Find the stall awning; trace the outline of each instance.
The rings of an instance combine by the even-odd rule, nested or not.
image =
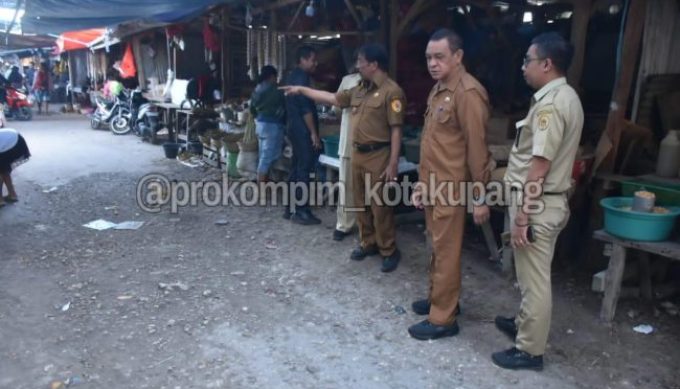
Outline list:
[[[22,29],[26,32],[59,34],[63,32],[96,28],[112,27],[121,23],[139,20],[170,23],[198,15],[208,7],[214,5],[240,2],[238,0],[98,0],[31,0],[26,3],[26,11],[22,19]]]
[[[100,29],[93,29],[77,31],[66,32],[62,34],[57,38],[56,43],[59,52],[63,52],[68,51],[88,48],[93,44],[102,39],[105,33],[105,29],[98,28]]]

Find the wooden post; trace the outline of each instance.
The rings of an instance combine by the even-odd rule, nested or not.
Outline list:
[[[387,0],[380,0],[380,23],[379,42],[387,47],[389,45],[388,38],[388,34],[389,26],[388,21],[389,15],[387,9]]]
[[[642,298],[647,301],[652,301],[653,297],[652,288],[651,276],[650,255],[648,252],[642,251],[639,254],[639,266],[640,286],[640,290]]]
[[[629,98],[639,52],[645,17],[646,5],[645,0],[632,0],[629,7],[623,39],[621,43],[622,47],[621,65],[615,82],[605,131],[600,139],[598,150],[599,157],[604,159],[595,163],[602,162],[599,171],[612,172],[614,168],[618,147],[628,100]],[[608,153],[601,151],[609,149]]]
[[[578,89],[583,71],[585,47],[586,43],[587,32],[590,16],[592,4],[592,0],[573,0],[574,11],[573,12],[571,34],[571,42],[574,47],[574,54],[572,64],[568,72],[568,80],[571,86]]]
[[[228,12],[225,6],[221,10],[221,18],[220,49],[221,49],[220,56],[221,87],[222,95],[221,103],[225,103],[227,98],[227,92],[230,81],[228,74],[228,53],[229,31],[226,27],[227,25]]]
[[[73,63],[71,53],[71,51],[69,51],[67,60],[70,84],[71,102],[70,100],[71,108],[72,108],[74,103],[74,99],[73,90],[75,83],[73,71]]]
[[[390,17],[389,40],[389,54],[389,73],[392,79],[396,80],[397,66],[397,49],[400,33],[398,26],[399,0],[390,0]]]
[[[606,273],[605,284],[605,292],[600,314],[600,319],[609,324],[613,319],[615,315],[616,306],[620,295],[622,278],[625,266],[626,254],[626,248],[618,244],[614,244]]]

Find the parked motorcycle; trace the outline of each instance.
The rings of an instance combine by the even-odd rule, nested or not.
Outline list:
[[[108,102],[101,97],[97,96],[95,100],[97,107],[91,117],[90,124],[92,129],[99,129],[102,124],[109,124],[111,131],[117,135],[123,135],[129,133],[131,128],[128,127],[130,111],[128,103],[129,98],[124,91],[120,95],[115,97],[113,102]],[[117,123],[113,124],[115,120]]]
[[[28,95],[22,91],[10,86],[6,86],[6,103],[4,107],[4,113],[7,119],[15,119],[24,121],[28,121],[32,119],[32,102]]]
[[[130,104],[130,126],[135,134],[140,137],[153,143],[156,141],[156,136],[162,127],[159,118],[158,108],[142,95],[142,90],[138,88],[131,93]]]

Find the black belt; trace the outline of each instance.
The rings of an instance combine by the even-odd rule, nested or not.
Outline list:
[[[543,192],[542,195],[563,195],[567,192]],[[512,186],[510,190],[512,191],[510,192],[517,192],[521,189],[514,186]]]
[[[354,143],[354,148],[359,152],[363,153],[367,153],[382,149],[383,148],[390,146],[392,144],[389,142],[377,142],[379,143],[363,144]]]

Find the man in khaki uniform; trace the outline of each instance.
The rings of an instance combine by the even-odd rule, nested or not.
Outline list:
[[[381,193],[385,182],[396,181],[404,115],[403,111],[406,103],[403,91],[387,74],[388,58],[384,48],[376,44],[366,44],[359,49],[356,67],[363,79],[359,85],[351,89],[334,94],[305,87],[290,86],[281,88],[288,94],[302,94],[318,102],[351,109],[351,123],[353,146],[351,161],[353,188],[361,245],[351,253],[351,260],[362,260],[368,256],[380,254],[383,258],[381,272],[391,272],[399,266],[400,254],[396,247],[396,237],[393,210],[380,199],[366,198],[366,192]]]
[[[342,184],[339,202],[337,209],[337,218],[336,227],[333,234],[334,241],[340,241],[350,234],[356,222],[356,214],[347,208],[352,207],[353,201],[351,163],[351,155],[353,147],[350,124],[352,114],[349,108],[342,109],[340,136],[338,152],[340,161],[339,174],[339,182]],[[343,77],[337,93],[351,89],[357,86],[361,81],[361,75],[358,73],[352,73]]]
[[[419,180],[412,197],[414,205],[425,210],[427,228],[432,238],[433,250],[430,267],[430,291],[427,299],[414,302],[412,307],[417,314],[428,315],[428,319],[410,327],[409,334],[416,339],[425,340],[456,335],[459,329],[456,319],[461,286],[461,267],[460,263],[466,208],[462,205],[474,199],[461,199],[467,192],[451,193],[447,189],[459,190],[461,183],[471,181],[486,186],[490,174],[489,167],[490,155],[485,140],[486,123],[489,117],[489,105],[486,90],[474,77],[467,73],[462,63],[463,54],[461,38],[452,30],[440,29],[432,35],[426,49],[426,59],[431,76],[437,81],[429,96],[420,150]],[[481,203],[473,208],[475,222],[480,225],[489,219],[489,208]],[[444,198],[436,198],[431,189],[439,187],[442,182],[453,186],[446,189]],[[456,205],[455,200],[465,200]]]
[[[551,290],[551,265],[556,241],[560,232],[566,225],[570,214],[567,196],[571,183],[571,174],[581,135],[583,123],[583,110],[577,93],[566,82],[565,75],[571,61],[573,50],[570,44],[557,33],[545,33],[534,38],[527,52],[522,69],[527,83],[537,91],[533,96],[527,117],[516,124],[517,130],[516,140],[511,153],[505,178],[506,186],[522,188],[512,193],[517,205],[509,204],[511,224],[511,239],[514,250],[515,266],[522,299],[518,315],[514,318],[497,317],[495,321],[497,328],[512,338],[516,347],[492,354],[493,363],[503,368],[541,370],[550,327],[552,303]]]

